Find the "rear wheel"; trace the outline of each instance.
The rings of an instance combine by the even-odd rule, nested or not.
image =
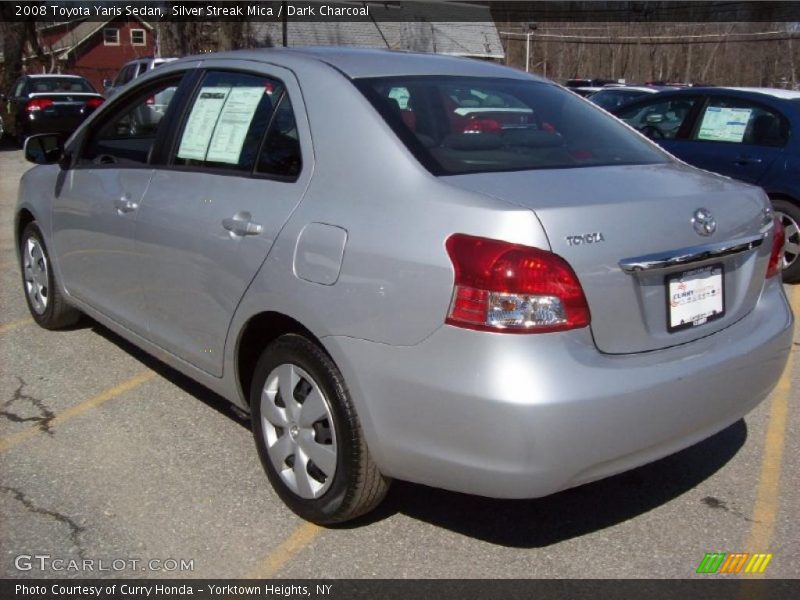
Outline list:
[[[783,266],[783,281],[787,283],[797,283],[800,279],[800,206],[789,201],[781,199],[777,199],[772,201],[775,214],[782,222],[785,232],[785,242],[782,262]]]
[[[251,390],[252,429],[261,462],[276,492],[293,511],[305,519],[320,524],[329,524],[347,521],[369,512],[380,503],[388,490],[389,480],[383,477],[370,457],[356,413],[342,375],[331,359],[319,346],[299,335],[289,334],[279,338],[264,351],[257,365]]]
[[[80,317],[80,313],[66,303],[55,280],[55,276],[41,232],[35,221],[26,226],[20,239],[20,249],[22,280],[27,303],[32,317],[42,327],[48,329],[59,329],[76,323]]]

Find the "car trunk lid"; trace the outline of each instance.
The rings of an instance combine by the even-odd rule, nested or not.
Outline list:
[[[29,100],[49,100],[53,102],[44,108],[43,112],[49,116],[69,117],[70,116],[81,116],[86,114],[87,102],[90,100],[104,100],[100,94],[93,93],[73,92],[58,92],[44,93],[29,93]],[[90,106],[89,109],[92,110],[97,107]]]
[[[761,291],[770,249],[763,241],[770,219],[766,217],[763,191],[675,163],[667,164],[558,169],[449,176],[443,180],[462,188],[490,195],[533,210],[545,229],[552,251],[566,259],[577,273],[586,294],[592,317],[592,332],[598,349],[606,353],[632,353],[650,351],[688,342],[711,334],[739,320],[753,308]],[[690,307],[679,308],[670,324],[670,302],[685,302],[674,294],[687,293],[677,287],[685,282],[696,298],[717,292],[693,281],[700,278],[719,288],[724,310],[697,324],[685,323],[679,328],[671,328]],[[697,209],[705,209],[716,219],[716,230],[708,236],[699,234],[692,221]],[[655,265],[656,259],[668,257],[683,259],[706,249],[715,251],[700,255],[700,262]],[[673,284],[671,295],[668,278],[711,265],[721,266],[721,282],[718,269],[690,274]],[[646,262],[650,268],[638,270]]]

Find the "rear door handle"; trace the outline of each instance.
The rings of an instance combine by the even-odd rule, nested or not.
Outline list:
[[[258,235],[262,233],[263,229],[261,225],[252,221],[252,215],[248,212],[239,212],[231,218],[227,218],[222,221],[222,224],[225,229],[237,236]]]
[[[114,201],[114,205],[117,210],[120,214],[132,212],[138,210],[138,203],[131,200],[125,196],[124,196]]]

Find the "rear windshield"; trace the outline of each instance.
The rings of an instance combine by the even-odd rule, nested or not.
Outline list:
[[[358,79],[355,83],[415,156],[435,175],[614,165],[663,163],[669,160],[665,154],[633,133],[618,121],[567,91],[549,83],[496,78],[420,76]]]
[[[609,111],[622,106],[633,100],[648,94],[648,92],[633,90],[603,90],[589,96],[589,99],[597,105]]]
[[[81,78],[51,77],[39,78],[31,79],[29,83],[29,93],[60,93],[65,92],[88,93],[93,93],[96,91],[87,80]]]

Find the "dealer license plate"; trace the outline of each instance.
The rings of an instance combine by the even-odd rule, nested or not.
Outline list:
[[[713,265],[668,276],[666,280],[668,308],[668,329],[670,333],[702,325],[710,321],[721,318],[724,314],[725,309],[724,300],[724,277],[722,265]]]

